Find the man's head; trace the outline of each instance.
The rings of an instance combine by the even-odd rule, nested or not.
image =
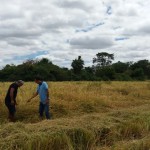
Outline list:
[[[42,83],[43,80],[42,77],[38,76],[35,77],[35,82],[38,84]]]
[[[24,81],[22,80],[18,80],[17,83],[20,88],[24,83]]]

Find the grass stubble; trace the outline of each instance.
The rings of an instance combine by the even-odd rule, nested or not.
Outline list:
[[[6,92],[10,83],[4,82],[0,84],[0,146],[0,150],[73,150],[144,150],[150,150],[150,84],[149,80],[144,82],[48,82],[49,86],[49,91],[51,96],[50,105],[50,110],[52,118],[51,120],[40,120],[38,117],[38,111],[39,99],[38,97],[34,99],[29,103],[27,103],[27,99],[36,91],[36,84],[31,82],[27,82],[19,89],[17,99],[18,103],[16,117],[17,121],[14,123],[7,122],[7,110],[4,104],[4,100]]]

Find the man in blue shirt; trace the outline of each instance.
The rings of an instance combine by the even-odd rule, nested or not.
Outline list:
[[[49,106],[49,99],[50,101],[49,97],[48,84],[42,80],[42,78],[37,76],[35,79],[35,83],[39,84],[38,85],[36,93],[26,102],[30,102],[31,100],[32,99],[38,95],[39,95],[40,100],[39,109],[39,114],[42,120],[44,111],[45,113],[46,119],[50,119]]]

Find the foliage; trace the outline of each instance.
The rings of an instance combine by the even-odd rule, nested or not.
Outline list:
[[[76,74],[80,74],[82,70],[84,65],[84,61],[82,60],[81,56],[78,56],[78,59],[73,60],[72,64],[71,65],[73,69],[73,72]]]
[[[113,62],[111,61],[114,60],[114,54],[110,54],[105,52],[103,52],[96,54],[96,56],[97,57],[93,58],[93,63],[96,63],[96,67],[104,67],[109,65]]]
[[[96,56],[93,60],[93,66],[84,67],[84,60],[79,55],[77,59],[73,60],[71,64],[72,68],[71,69],[67,68],[62,68],[52,63],[49,59],[45,58],[43,58],[39,60],[27,60],[21,64],[17,65],[12,64],[8,64],[1,69],[0,72],[0,81],[13,81],[21,79],[25,81],[33,81],[35,76],[38,74],[42,76],[44,80],[51,81],[98,81],[105,80],[103,81],[110,80],[126,81],[137,80],[145,80],[150,79],[150,62],[147,60],[142,60],[135,62],[123,62],[119,61],[115,63],[112,64],[112,60],[114,60],[114,54],[110,54],[105,52],[101,52],[101,53],[96,54]]]
[[[128,68],[129,70],[129,63],[127,62],[128,63],[124,63],[119,61],[116,63],[112,64],[113,67],[116,73],[124,73]]]

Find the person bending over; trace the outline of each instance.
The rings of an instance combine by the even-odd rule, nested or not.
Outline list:
[[[16,108],[15,106],[17,105],[16,100],[18,89],[18,87],[21,87],[24,83],[24,81],[20,80],[19,80],[15,82],[10,85],[5,98],[5,105],[7,106],[8,110],[9,114],[8,112],[8,117],[9,121],[14,122],[15,120],[15,116]]]

